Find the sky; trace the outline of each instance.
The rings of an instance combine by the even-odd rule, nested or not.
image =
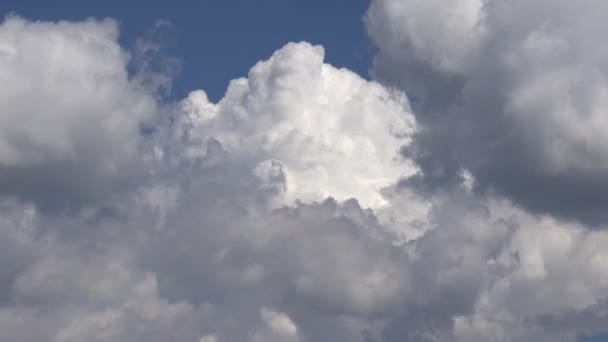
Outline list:
[[[525,342],[529,341],[608,342],[608,150],[607,146],[608,50],[605,46],[606,1],[526,0],[232,0],[150,1],[0,0],[0,341],[52,342],[154,342],[463,341]]]
[[[334,65],[355,71],[364,77],[368,77],[374,46],[366,35],[361,19],[368,5],[368,0],[313,0],[309,1],[293,0],[229,0],[181,0],[174,2],[163,0],[133,0],[126,6],[124,1],[112,0],[102,1],[55,0],[49,1],[27,0],[5,0],[0,2],[0,14],[12,13],[23,16],[31,20],[83,20],[90,17],[101,19],[110,17],[117,21],[120,27],[120,44],[127,48],[134,48],[137,39],[154,32],[155,23],[160,20],[168,21],[170,26],[163,29],[156,38],[163,42],[164,53],[181,61],[181,72],[176,76],[172,95],[174,99],[184,98],[191,89],[204,88],[212,99],[220,100],[230,80],[244,75],[254,63],[267,57],[279,47],[291,41],[303,41],[335,47],[327,52],[327,61]]]

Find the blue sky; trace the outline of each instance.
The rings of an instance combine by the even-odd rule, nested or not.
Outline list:
[[[12,12],[32,20],[79,20],[89,17],[103,18],[110,17],[119,21],[121,32],[121,44],[126,47],[132,47],[135,39],[144,35],[151,30],[157,20],[167,20],[172,23],[166,52],[182,60],[182,72],[174,84],[173,96],[177,99],[183,98],[191,89],[205,89],[213,100],[218,100],[222,96],[229,80],[246,75],[250,67],[256,62],[267,58],[276,50],[291,41],[305,41],[326,46],[326,61],[337,66],[346,67],[367,78],[374,49],[362,26],[362,17],[368,5],[368,0],[184,0],[177,1],[139,0],[128,1],[112,0],[101,1],[59,0],[37,1],[33,0],[0,0],[0,11],[5,14]]]

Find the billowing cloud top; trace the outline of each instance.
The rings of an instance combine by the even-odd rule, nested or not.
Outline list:
[[[217,105],[210,103],[202,90],[192,92],[181,104],[182,113],[180,127],[189,140],[188,150],[184,152],[187,157],[205,158],[205,145],[213,141],[223,148],[234,162],[243,163],[241,167],[251,169],[265,186],[280,189],[286,201],[321,201],[329,196],[341,200],[355,198],[365,206],[377,207],[385,203],[379,191],[393,184],[396,179],[413,174],[416,168],[399,155],[399,149],[410,142],[416,125],[413,115],[409,113],[407,100],[402,93],[388,90],[375,82],[367,82],[352,72],[323,64],[324,52],[322,47],[301,43],[289,44],[277,52],[267,61],[258,63],[249,73],[249,77],[232,81],[224,97]]]
[[[608,230],[600,215],[592,215],[594,224],[562,217],[587,218],[580,208],[557,215],[552,211],[573,200],[548,198],[545,207],[534,206],[533,200],[551,194],[553,182],[568,180],[559,191],[585,183],[582,176],[601,173],[601,136],[580,137],[583,133],[600,129],[599,105],[602,74],[577,94],[570,83],[592,75],[586,67],[603,56],[581,35],[595,33],[594,1],[585,6],[567,3],[549,2],[514,2],[374,0],[365,21],[380,50],[373,72],[390,87],[324,63],[323,47],[291,42],[251,68],[247,77],[231,81],[223,98],[213,104],[203,90],[195,90],[178,103],[168,103],[156,94],[154,81],[165,77],[143,67],[135,77],[126,72],[130,56],[117,42],[118,30],[114,21],[32,22],[12,16],[0,23],[0,186],[0,341],[178,341],[211,342],[254,341],[575,341],[582,336],[606,333],[608,299]],[[565,56],[551,54],[574,43],[583,52]],[[602,198],[600,188],[576,198],[589,201]],[[509,182],[544,179],[520,190]],[[577,129],[568,129],[562,120],[575,120]],[[582,120],[578,108],[590,109]],[[540,26],[538,18],[553,18]]]

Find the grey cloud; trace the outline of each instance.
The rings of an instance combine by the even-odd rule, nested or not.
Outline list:
[[[571,310],[561,315],[546,315],[540,316],[530,321],[531,324],[538,324],[544,328],[557,331],[570,330],[580,331],[582,335],[588,335],[588,336],[604,334],[608,333],[608,312],[605,298],[592,305],[579,310]]]
[[[606,146],[602,132],[606,77],[606,51],[603,44],[605,2],[599,1],[574,2],[568,1],[430,1],[426,2],[374,0],[366,17],[368,30],[380,49],[374,68],[377,77],[404,90],[413,97],[418,120],[427,129],[421,130],[414,146],[406,152],[420,162],[427,183],[439,187],[454,183],[454,176],[465,167],[475,175],[479,192],[492,192],[507,196],[530,210],[595,224],[606,221],[604,206],[607,198]]]

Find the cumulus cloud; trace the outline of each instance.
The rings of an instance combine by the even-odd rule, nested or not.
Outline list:
[[[8,153],[0,156],[0,170],[17,170],[23,186],[3,186],[0,204],[0,339],[15,341],[191,341],[208,342],[261,341],[575,341],[578,335],[601,333],[608,288],[606,231],[531,213],[500,197],[479,198],[473,191],[479,178],[460,167],[457,176],[465,181],[439,192],[425,193],[413,186],[426,169],[399,152],[416,142],[420,129],[405,94],[324,63],[324,49],[307,43],[290,43],[251,68],[247,77],[231,81],[223,99],[214,104],[198,89],[176,104],[162,103],[154,93],[156,77],[126,74],[127,53],[117,43],[117,30],[113,21],[34,23],[11,17],[0,26],[0,45],[18,54],[28,39],[58,50],[71,49],[70,64],[36,57],[29,67],[18,68],[0,58],[0,70],[13,73],[15,79],[42,83],[23,88],[22,92],[44,100],[78,93],[73,108],[56,101],[40,101],[31,109],[12,97],[0,119],[14,125],[0,127],[0,140]],[[423,57],[440,50],[446,56],[458,53],[458,46],[419,42]],[[75,205],[47,210],[49,197]],[[457,71],[465,61],[441,66],[447,73]],[[7,138],[12,131],[29,143],[20,145]],[[481,10],[472,5],[465,11],[447,10],[458,15]],[[102,167],[107,162],[115,166],[111,173]],[[140,124],[149,125],[149,132],[139,132]],[[102,126],[107,118],[119,126]],[[569,322],[559,329],[552,328],[565,320]],[[31,184],[53,184],[48,189]],[[46,172],[52,164],[58,173]],[[44,124],[54,133],[45,135]],[[78,205],[86,194],[86,205]]]
[[[603,41],[605,1],[574,2],[570,1],[424,1],[374,0],[366,17],[368,31],[380,49],[373,68],[376,76],[405,90],[415,101],[418,117],[425,128],[416,140],[416,146],[408,151],[417,160],[424,171],[427,185],[439,187],[459,181],[458,173],[462,166],[475,174],[478,188],[506,195],[529,209],[595,224],[606,221],[603,205],[607,199],[606,157],[603,110],[606,100],[606,52]]]
[[[17,17],[7,17],[0,27],[0,82],[2,88],[0,102],[0,192],[49,206],[69,207],[106,200],[119,192],[143,173],[139,164],[140,126],[154,119],[156,104],[153,95],[145,92],[128,78],[126,67],[128,55],[116,42],[118,31],[116,23],[111,20],[99,22],[90,20],[84,22],[32,23]]]
[[[277,186],[284,196],[285,203],[319,201],[329,196],[341,200],[356,198],[365,206],[378,207],[386,203],[379,191],[393,184],[396,179],[414,174],[417,170],[412,163],[398,155],[399,148],[410,143],[416,122],[408,109],[408,102],[403,93],[389,90],[374,82],[368,82],[352,72],[323,64],[324,52],[322,47],[305,44],[288,44],[269,59],[254,66],[247,77],[232,81],[223,99],[217,104],[210,103],[203,90],[192,92],[181,104],[183,115],[180,123],[191,144],[187,153],[203,153],[198,144],[218,143],[231,159],[237,160],[256,174],[265,187]]]

